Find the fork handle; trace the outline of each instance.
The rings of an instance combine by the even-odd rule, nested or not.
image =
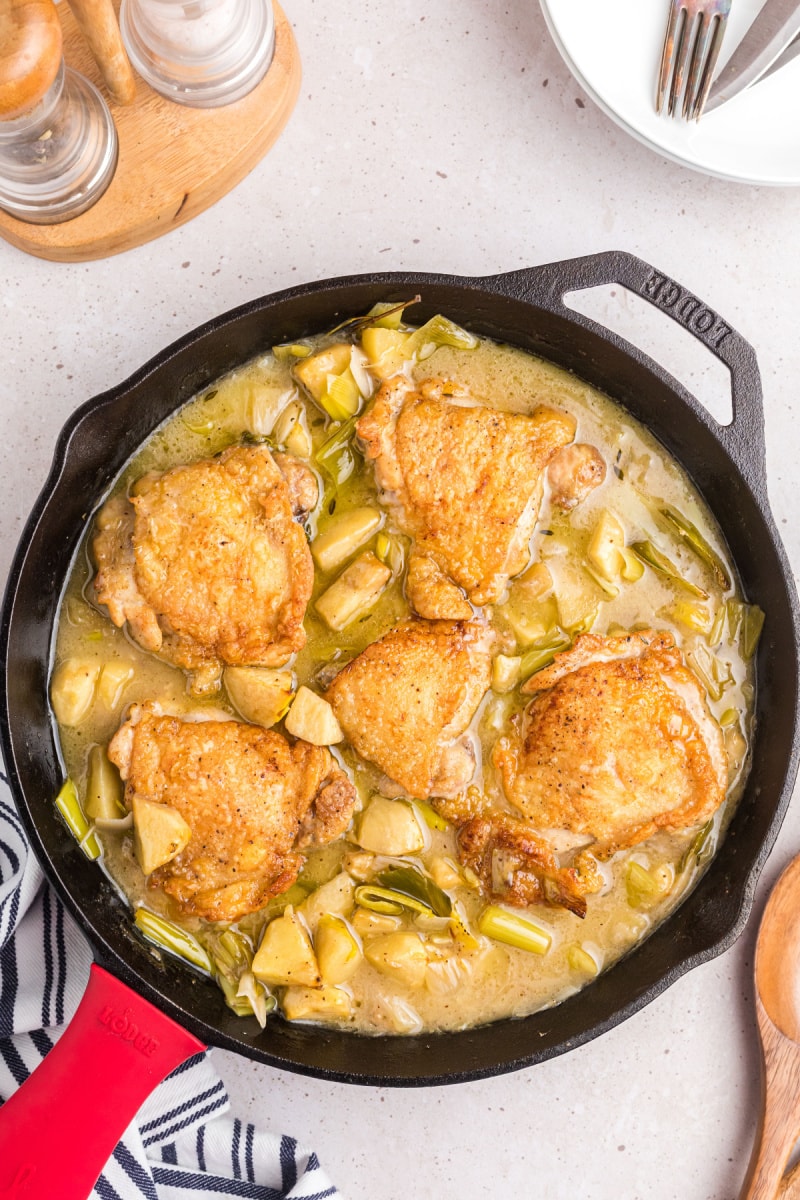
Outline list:
[[[480,281],[514,298],[536,303],[550,312],[567,317],[571,324],[578,324],[627,351],[677,391],[702,422],[711,428],[754,493],[760,496],[766,495],[764,419],[761,381],[754,350],[740,334],[705,303],[665,273],[627,252],[611,251],[502,274]],[[635,292],[679,324],[728,367],[731,376],[732,418],[730,425],[719,424],[681,384],[635,346],[564,304],[564,297],[569,293],[615,283]]]

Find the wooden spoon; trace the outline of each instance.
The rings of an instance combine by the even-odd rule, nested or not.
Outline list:
[[[132,68],[122,41],[116,13],[111,0],[68,0],[71,10],[90,48],[113,100],[122,105],[133,103],[136,95],[136,83]]]
[[[800,859],[798,855],[780,877],[769,899],[762,918],[757,944],[755,965],[756,1011],[762,1046],[762,1107],[759,1128],[741,1200],[775,1200],[776,1196],[794,1194],[796,1172],[784,1181],[783,1176],[787,1161],[800,1133]]]

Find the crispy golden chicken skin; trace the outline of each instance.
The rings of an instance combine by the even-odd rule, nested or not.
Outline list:
[[[488,628],[475,622],[408,620],[365,649],[334,678],[326,694],[351,746],[364,758],[375,764],[411,796],[454,795],[466,786],[474,771],[475,759],[471,742],[462,737],[490,684],[492,636]]]
[[[539,903],[567,908],[579,917],[585,916],[587,908],[585,896],[599,890],[603,881],[594,861],[589,855],[579,856],[570,866],[562,866],[552,844],[533,829],[529,823],[496,809],[472,818],[458,830],[458,851],[461,862],[472,869],[480,879],[483,892],[489,897],[523,907]]]
[[[272,457],[266,446],[234,446],[217,456],[139,479],[131,497],[117,496],[107,503],[98,516],[93,552],[98,569],[94,583],[97,598],[117,627],[127,623],[131,634],[142,647],[189,671],[219,672],[221,664],[278,666],[306,642],[302,624],[313,583],[313,565],[304,531],[295,519],[316,502],[317,484],[308,467],[287,455]]]
[[[557,656],[553,664],[534,675],[523,690],[536,692],[515,732],[499,741],[492,756],[508,799],[537,831],[566,830],[592,838],[591,853],[601,858],[645,840],[660,830],[677,831],[708,820],[724,800],[727,780],[727,762],[721,731],[709,711],[701,684],[685,664],[671,634],[650,631],[607,638],[588,634],[579,636],[571,649]]]
[[[292,744],[277,732],[235,721],[209,720],[190,721],[161,713],[156,704],[136,705],[109,745],[109,757],[118,767],[125,782],[125,800],[129,809],[135,796],[176,808],[192,830],[187,846],[171,861],[152,872],[147,882],[171,896],[184,914],[230,923],[257,909],[292,885],[304,861],[303,848],[332,841],[348,828],[356,795],[354,787],[327,749],[299,741]]]
[[[542,499],[545,467],[560,448],[571,442],[576,428],[575,418],[546,407],[537,408],[531,416],[501,412],[477,403],[455,384],[439,379],[426,380],[417,391],[404,376],[396,376],[382,386],[371,409],[356,423],[367,457],[374,461],[377,482],[397,511],[395,516],[402,530],[414,539],[414,555],[432,558],[440,570],[462,589],[471,603],[482,606],[500,599],[509,578],[522,570],[529,560],[529,543]],[[425,616],[450,615],[426,607]]]

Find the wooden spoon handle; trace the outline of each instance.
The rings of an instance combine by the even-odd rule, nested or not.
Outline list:
[[[0,120],[10,120],[19,117],[41,100],[55,80],[62,58],[62,33],[58,15],[52,0],[0,0]]]
[[[105,83],[113,99],[119,104],[123,105],[132,103],[136,93],[136,83],[129,59],[123,45],[116,13],[111,0],[69,0],[69,4],[78,25],[85,38],[101,72]]]
[[[780,1032],[767,1015],[761,1002],[757,996],[756,1007],[762,1043],[762,1110],[760,1124],[741,1200],[776,1200],[781,1187],[786,1164],[797,1139],[800,1126],[800,1045]]]

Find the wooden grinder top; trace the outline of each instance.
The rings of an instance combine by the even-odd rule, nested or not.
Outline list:
[[[40,101],[54,82],[62,59],[62,34],[61,25],[53,0],[0,0],[0,121],[14,119],[22,115]]]

